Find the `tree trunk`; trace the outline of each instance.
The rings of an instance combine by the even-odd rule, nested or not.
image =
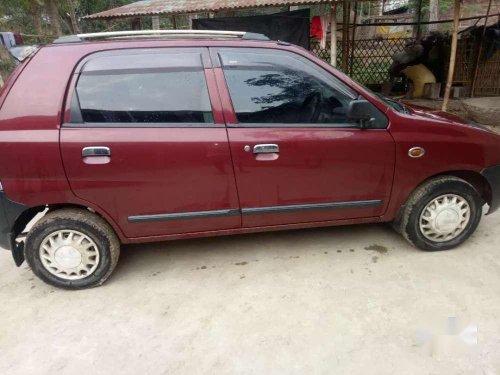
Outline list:
[[[438,21],[439,19],[439,0],[429,0],[429,22]],[[429,24],[428,29],[429,32],[434,31],[438,31],[438,24]]]
[[[31,14],[35,31],[37,35],[42,35],[43,33],[41,18],[40,9],[37,0],[31,0]]]
[[[6,48],[1,45],[0,46],[0,60],[7,62],[10,61],[10,57],[9,53]]]
[[[45,8],[48,17],[50,21],[51,29],[53,34],[57,36],[61,36],[62,34],[61,27],[58,10],[56,4],[54,0],[44,0]]]
[[[68,4],[69,14],[71,22],[72,30],[73,28],[73,33],[77,34],[80,33],[80,28],[78,22],[78,20],[76,16],[75,11],[74,1],[72,0],[68,0]]]

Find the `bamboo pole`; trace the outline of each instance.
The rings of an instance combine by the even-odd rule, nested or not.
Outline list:
[[[349,33],[350,11],[350,3],[348,0],[344,0],[343,7],[343,19],[342,32],[343,30],[342,37],[342,71],[347,74],[348,72],[349,45]]]
[[[421,37],[421,28],[422,10],[422,0],[418,0],[417,19],[417,26],[415,36],[417,41],[420,41]]]
[[[337,65],[337,21],[336,16],[337,12],[337,5],[335,1],[331,6],[330,11],[330,41],[331,45],[330,52],[330,61],[332,66],[336,67]]]
[[[480,59],[482,52],[485,34],[489,16],[490,11],[492,2],[492,0],[489,0],[489,2],[486,15],[485,22],[480,42],[477,56],[475,66],[474,73],[471,85],[471,94],[470,92],[471,97],[474,97],[475,91],[476,82],[479,68],[480,60]]]
[[[350,74],[352,74],[353,70],[354,57],[355,45],[356,24],[357,20],[357,10],[358,2],[355,1],[353,5],[354,13],[353,25],[352,32],[352,39],[350,53],[351,53],[350,64]]]
[[[458,33],[459,20],[460,14],[460,6],[461,8],[460,0],[455,0],[454,5],[454,17],[451,47],[449,65],[446,86],[443,101],[442,107],[442,111],[446,111],[447,109],[452,84],[453,80],[456,56],[457,45]]]
[[[152,16],[152,29],[155,30],[159,30],[160,28],[160,19],[158,15],[154,16]]]

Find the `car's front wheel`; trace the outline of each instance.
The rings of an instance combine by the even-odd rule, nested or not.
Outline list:
[[[118,261],[120,250],[120,243],[113,230],[101,217],[87,210],[71,209],[61,209],[48,213],[35,224],[26,237],[25,250],[25,257],[33,272],[44,281],[52,285],[67,289],[79,289],[97,286],[101,284],[110,276]]]
[[[475,188],[465,180],[452,176],[441,176],[428,181],[420,186],[409,198],[403,210],[400,218],[398,231],[413,245],[423,250],[432,251],[451,249],[463,243],[476,230],[482,215],[483,200]]]

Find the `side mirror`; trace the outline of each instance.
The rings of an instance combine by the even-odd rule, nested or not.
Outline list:
[[[359,123],[362,128],[366,128],[366,126],[373,118],[373,105],[369,102],[365,100],[352,100],[349,105],[347,112],[347,118],[355,121]]]

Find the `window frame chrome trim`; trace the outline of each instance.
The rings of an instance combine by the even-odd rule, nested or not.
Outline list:
[[[82,122],[84,123],[66,123],[62,124],[62,128],[144,128],[210,128],[223,128],[226,126],[223,124],[207,123],[150,123],[146,122],[142,123],[88,123]]]

